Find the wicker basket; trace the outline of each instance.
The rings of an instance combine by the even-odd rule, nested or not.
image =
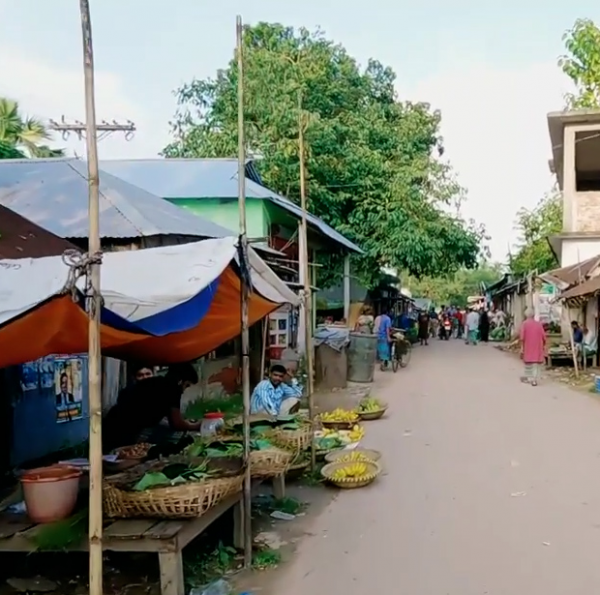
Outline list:
[[[325,461],[328,463],[339,462],[343,462],[344,457],[350,457],[353,455],[360,455],[360,461],[367,461],[378,462],[381,458],[381,454],[378,450],[355,448],[357,449],[350,450],[342,449],[331,451],[325,456]]]
[[[290,451],[274,447],[266,449],[252,451],[250,454],[250,464],[251,476],[257,478],[265,478],[274,477],[286,473],[294,458],[294,454]]]
[[[269,435],[270,439],[278,446],[285,449],[290,450],[296,453],[306,450],[310,447],[311,441],[313,434],[311,426],[308,424],[303,424],[299,429],[295,430],[274,429]]]
[[[310,458],[304,457],[296,457],[296,458],[289,467],[286,473],[286,479],[297,479],[302,476],[311,464]]]
[[[104,510],[108,517],[115,518],[133,518],[137,517],[150,518],[191,518],[198,517],[230,495],[241,491],[243,482],[243,474],[238,476],[215,479],[167,487],[162,487],[136,492],[122,490],[109,482],[105,482],[103,490]]]
[[[384,415],[387,410],[388,406],[386,405],[380,409],[375,411],[363,412],[359,412],[359,416],[361,421],[365,421],[376,420],[380,419]]]
[[[333,480],[332,475],[336,470],[347,466],[352,463],[339,463],[335,462],[326,464],[322,469],[321,473],[325,480],[340,488],[347,489],[351,489],[363,487],[368,485],[374,481],[381,471],[381,467],[378,463],[371,461],[363,461],[361,463],[366,465],[368,470],[367,474],[358,478],[346,478],[339,480]]]

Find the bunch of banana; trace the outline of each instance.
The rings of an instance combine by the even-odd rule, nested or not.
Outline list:
[[[361,425],[356,424],[349,433],[349,437],[352,443],[353,442],[359,442],[364,437],[365,433],[364,429]]]
[[[344,462],[362,462],[366,461],[368,462],[372,460],[363,453],[359,452],[353,452],[343,456],[336,459],[335,461],[340,463]]]
[[[320,417],[321,421],[328,422],[346,422],[350,423],[355,421],[358,419],[358,415],[355,411],[338,408],[330,412],[322,413]]]
[[[367,413],[372,412],[379,411],[382,409],[382,405],[376,398],[372,397],[367,397],[361,401],[358,408],[359,412]]]
[[[323,428],[322,431],[322,435],[325,436],[330,436],[334,435],[338,433],[338,431],[332,428]]]
[[[334,480],[338,481],[351,478],[359,478],[367,474],[368,470],[367,465],[363,462],[356,462],[337,469],[333,473],[331,477]]]

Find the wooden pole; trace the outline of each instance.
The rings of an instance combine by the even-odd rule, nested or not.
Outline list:
[[[92,260],[89,287],[91,294],[87,302],[89,319],[88,344],[89,442],[89,595],[103,595],[103,548],[102,544],[103,522],[102,498],[102,425],[101,375],[100,318],[100,262]],[[87,157],[89,186],[89,215],[88,256],[92,259],[100,253],[99,212],[99,180],[95,105],[93,47],[89,4],[89,0],[80,0],[80,10],[83,45],[85,92]]]
[[[310,418],[313,434],[315,427],[315,420],[313,380],[313,355],[312,332],[312,315],[311,288],[308,261],[307,214],[304,143],[304,122],[302,108],[302,93],[299,89],[298,96],[299,146],[300,178],[300,191],[302,215],[300,228],[301,240],[300,244],[303,254],[299,260],[303,261],[304,270],[303,270],[305,309],[305,349],[307,380],[306,385]],[[314,438],[311,442],[311,468],[313,472],[316,468],[316,452]]]
[[[260,367],[260,380],[262,381],[265,377],[266,353],[267,347],[267,343],[269,336],[269,317],[266,317],[263,322],[263,328],[262,347]]]
[[[249,291],[246,276],[242,273],[241,310],[242,371],[243,411],[245,474],[243,491],[244,529],[244,562],[246,567],[250,567],[252,563],[252,532],[251,509],[251,479],[250,456],[250,428],[249,424],[250,408],[250,380],[248,306]],[[246,260],[248,252],[248,244],[246,220],[245,173],[244,108],[243,48],[243,28],[241,16],[238,15],[236,21],[236,37],[238,76],[238,195],[239,221],[239,239],[241,250]]]

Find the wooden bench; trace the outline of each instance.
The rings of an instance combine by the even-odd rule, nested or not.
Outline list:
[[[162,595],[185,595],[182,553],[183,548],[204,531],[227,511],[232,508],[234,513],[234,528],[233,543],[236,548],[243,549],[243,509],[242,494],[238,493],[226,499],[200,517],[192,519],[164,520],[150,519],[127,519],[108,521],[104,528],[103,541],[103,549],[107,551],[158,553],[161,590]],[[31,553],[34,547],[32,538],[37,526],[22,515],[0,514],[0,552],[18,552]],[[277,499],[285,496],[285,482],[284,475],[273,479],[273,493]],[[85,542],[68,547],[66,551],[88,551],[87,537]]]

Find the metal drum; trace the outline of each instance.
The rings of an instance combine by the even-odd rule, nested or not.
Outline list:
[[[347,352],[348,372],[347,380],[351,382],[368,383],[373,381],[377,352],[377,335],[373,334],[365,334],[349,332],[350,340]]]

